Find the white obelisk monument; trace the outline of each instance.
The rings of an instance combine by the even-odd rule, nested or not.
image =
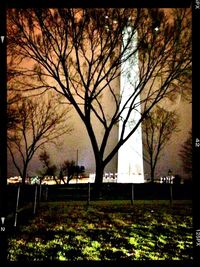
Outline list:
[[[144,181],[143,159],[142,144],[142,135],[141,124],[134,133],[118,151],[118,177],[117,181],[120,183],[143,183]],[[121,104],[121,108],[133,93],[139,80],[139,74],[138,51],[136,53],[123,62],[123,56],[122,61],[120,83],[120,94],[122,97]],[[137,105],[131,114],[126,125],[125,132],[125,137],[131,130],[140,118],[140,105]],[[130,45],[130,49],[123,55],[125,58],[130,51],[133,51],[137,44],[137,33],[135,33],[133,37],[132,43]],[[133,29],[129,26],[124,29],[123,47],[127,44],[127,39],[132,30]],[[125,119],[129,109],[127,108],[122,113],[122,119],[119,123],[119,138],[122,128],[123,119]],[[140,95],[138,95],[133,103],[140,103]],[[127,106],[128,107],[130,103],[128,103]]]

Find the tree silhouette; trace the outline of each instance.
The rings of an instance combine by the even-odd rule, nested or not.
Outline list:
[[[71,160],[73,161],[66,160],[66,162],[65,160],[61,166],[61,170],[62,174],[66,175],[67,177],[67,183],[68,183],[73,179],[76,174],[77,179],[79,174],[84,173],[85,169],[83,166],[79,166],[75,164],[75,161]]]
[[[7,101],[7,127],[8,133],[12,130],[14,130],[16,126],[19,122],[20,121],[19,114],[15,108],[15,105],[18,100],[19,102],[19,98],[22,98],[18,95],[12,95],[11,97],[10,95]]]
[[[39,155],[39,159],[42,163],[43,167],[43,170],[39,172],[40,174],[41,176],[42,174],[41,181],[42,181],[45,176],[52,176],[56,183],[57,184],[58,184],[58,180],[56,179],[56,175],[57,169],[56,165],[51,163],[50,158],[50,157],[49,153],[45,150],[43,150]]]
[[[177,112],[169,112],[160,107],[156,107],[150,111],[146,119],[142,122],[143,136],[144,159],[148,164],[149,164],[151,172],[150,176],[151,180],[151,182],[154,182],[155,176],[155,171],[158,160],[162,150],[170,139],[171,135],[175,132],[177,132],[178,121],[178,117],[176,113]]]
[[[102,183],[104,169],[118,151],[136,130],[152,108],[164,98],[179,93],[190,77],[191,71],[191,8],[170,9],[166,10],[158,9],[105,8],[89,9],[74,8],[51,9],[33,8],[35,9],[8,9],[8,43],[16,57],[21,59],[22,63],[17,68],[22,77],[15,81],[23,91],[24,87],[30,91],[39,94],[47,90],[52,90],[58,93],[71,104],[80,117],[87,130],[93,150],[96,166],[95,184]],[[119,91],[118,81],[123,70],[122,64],[138,54],[139,60],[138,69],[139,67],[138,80],[134,82],[132,92],[124,104],[123,95]],[[118,141],[110,151],[106,150],[111,137],[111,133],[118,125],[121,120],[122,128]],[[127,134],[125,130],[132,113],[136,112],[138,106],[142,106],[140,117],[135,123]],[[110,100],[110,108],[109,112],[103,100],[104,95]],[[32,67],[24,68],[27,61],[32,62]],[[136,45],[132,45],[137,36]],[[101,140],[97,137],[101,131]],[[93,123],[98,122],[98,127]]]
[[[19,114],[16,109],[16,104],[22,97],[20,93],[15,93],[17,92],[12,89],[16,86],[14,84],[15,78],[17,75],[16,64],[14,64],[14,56],[13,54],[8,52],[7,55],[8,55],[10,60],[7,61],[9,61],[7,67],[7,127],[8,133],[12,130],[14,130],[17,124],[18,122],[19,124]]]
[[[44,100],[40,97],[41,98],[27,99],[23,99],[19,101],[15,104],[15,111],[17,112],[18,122],[13,129],[8,130],[8,139],[7,146],[11,156],[13,163],[19,174],[22,178],[22,182],[24,185],[27,174],[29,164],[33,157],[35,153],[38,149],[43,147],[47,143],[51,143],[55,144],[58,138],[66,133],[70,133],[72,129],[70,125],[67,125],[68,113],[69,110],[59,111],[59,105],[54,103],[54,100],[50,98],[51,99]]]

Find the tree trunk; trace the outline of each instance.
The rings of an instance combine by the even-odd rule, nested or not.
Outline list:
[[[103,182],[103,178],[104,168],[103,164],[99,163],[96,163],[96,172],[95,177],[94,192],[94,197],[98,199],[100,199],[102,197],[101,190],[101,185]]]
[[[73,179],[73,175],[69,175],[67,178],[67,184],[69,184],[69,182]]]
[[[57,185],[59,184],[59,183],[54,175],[53,174],[53,178]]]
[[[151,182],[154,183],[154,178],[155,172],[155,168],[151,167]]]
[[[23,172],[22,175],[21,179],[22,177],[22,184],[25,185],[26,178],[27,174],[27,166],[24,166]]]

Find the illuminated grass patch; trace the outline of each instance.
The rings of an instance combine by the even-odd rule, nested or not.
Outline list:
[[[20,227],[19,231],[9,237],[8,259],[12,261],[18,261],[22,260],[31,261],[39,261],[54,260],[63,261],[86,260],[116,260],[120,259],[141,260],[181,260],[192,259],[192,208],[190,203],[174,204],[171,208],[165,203],[156,204],[151,201],[145,203],[137,201],[132,205],[125,201],[117,202],[94,202],[88,207],[82,203],[74,202],[66,203],[62,202],[42,204],[37,216],[26,224]]]

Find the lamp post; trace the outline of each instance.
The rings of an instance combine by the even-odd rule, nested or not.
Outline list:
[[[170,194],[170,207],[172,205],[173,197],[172,186],[171,182],[172,172],[169,168],[168,172],[169,180],[170,186],[169,184]]]
[[[76,155],[76,164],[77,168],[76,166],[77,171],[76,178],[76,185],[78,182],[78,150],[77,148]]]

